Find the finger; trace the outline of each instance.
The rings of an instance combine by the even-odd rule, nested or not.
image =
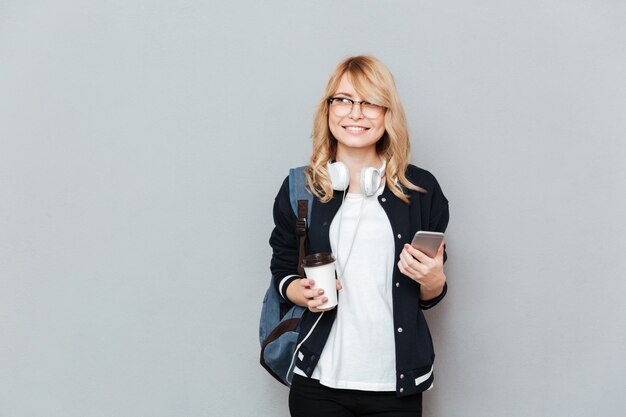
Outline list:
[[[329,311],[335,308],[337,306],[335,306],[325,309],[319,309],[315,307],[309,308],[309,310],[315,313],[320,313],[324,312]]]
[[[406,251],[403,250],[400,255],[400,259],[405,269],[409,272],[421,272],[424,266],[418,261],[410,254]]]
[[[342,290],[342,288],[343,288],[341,283],[339,279],[337,279],[336,282],[336,287],[337,291]]]
[[[398,267],[400,272],[405,275],[408,275],[406,270],[401,260],[399,260],[397,264]]]
[[[409,261],[405,258],[408,256],[412,259],[409,254],[404,254],[404,252],[402,252],[400,256],[400,260],[398,262],[398,267],[401,273],[413,279],[413,278],[415,274],[415,270],[409,265]]]
[[[408,268],[403,265],[401,261],[398,262],[398,267],[401,273],[413,280],[419,282],[421,275],[416,271],[411,268]]]
[[[406,251],[402,251],[404,252],[401,252],[399,262],[398,261],[399,269],[401,266],[401,272],[405,274],[406,275],[410,275],[414,273],[413,269],[411,266],[411,262],[416,262],[411,255],[409,255]]]
[[[309,287],[311,288],[314,287],[315,283],[315,281],[311,279],[304,278],[300,280],[300,285],[306,288]]]
[[[400,254],[400,258],[403,262],[405,266],[406,267],[411,266],[410,265],[419,263],[413,256],[409,251],[408,248],[404,248],[401,252]]]
[[[418,279],[422,277],[428,271],[428,266],[419,262],[412,257],[408,252],[404,251],[400,254],[400,259],[399,263],[403,266],[404,271],[400,271],[406,275],[414,279]]]
[[[317,312],[322,311],[317,308],[320,306],[327,302],[328,302],[328,297],[324,296],[317,298],[311,300],[307,302],[307,305],[310,310]]]
[[[325,293],[323,289],[315,288],[309,288],[304,290],[303,289],[302,295],[306,298],[311,300],[321,296]]]
[[[426,262],[430,259],[433,259],[418,249],[409,244],[405,244],[404,247],[405,250],[419,262],[422,263]]]

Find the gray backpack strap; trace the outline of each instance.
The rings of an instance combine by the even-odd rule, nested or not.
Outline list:
[[[304,276],[304,271],[302,265],[302,260],[306,253],[306,246],[307,230],[310,223],[313,200],[313,196],[306,189],[306,178],[304,174],[304,167],[290,169],[289,176],[289,180],[290,202],[297,219],[296,224],[296,231],[299,242],[299,249],[298,272],[300,276]]]
[[[298,218],[298,200],[304,200],[308,201],[307,214],[306,221],[307,219],[307,228],[310,223],[311,213],[313,202],[313,196],[306,188],[306,178],[304,174],[304,171],[307,166],[302,166],[300,167],[289,169],[289,186],[290,200],[293,212]]]

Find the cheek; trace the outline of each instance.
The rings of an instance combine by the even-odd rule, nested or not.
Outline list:
[[[340,128],[338,122],[339,124],[339,119],[330,115],[328,121],[329,128],[331,132],[335,138],[340,134],[339,130]]]
[[[376,127],[380,132],[380,136],[382,137],[386,130],[385,126],[385,122],[384,118],[378,123],[377,123]]]
[[[332,115],[332,111],[328,116],[328,122],[330,127],[334,126],[338,125],[338,124],[341,119],[333,114]]]
[[[385,125],[386,125],[384,116],[380,116],[380,118],[378,122],[378,126],[383,130],[385,130]]]
[[[385,125],[384,121],[382,121],[380,122],[375,124],[373,128],[373,129],[376,133],[376,135],[380,140],[380,136],[381,138],[385,132]]]

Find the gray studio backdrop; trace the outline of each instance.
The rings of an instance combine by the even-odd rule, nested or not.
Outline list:
[[[0,417],[126,417],[287,416],[287,392],[258,366],[257,318],[269,271],[272,202],[289,167],[307,163],[312,114],[332,67],[348,54],[370,53],[382,59],[396,76],[412,134],[412,161],[434,172],[450,201],[448,299],[428,314],[437,349],[436,388],[425,395],[425,415],[450,417],[623,416],[626,409],[626,255],[626,163],[626,7],[622,1],[273,1],[14,1],[0,0]]]

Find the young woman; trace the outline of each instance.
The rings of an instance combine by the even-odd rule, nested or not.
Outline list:
[[[432,387],[434,354],[431,337],[422,310],[435,306],[445,295],[447,287],[443,266],[446,255],[442,244],[433,259],[408,244],[418,230],[445,232],[448,221],[448,202],[432,173],[408,164],[410,147],[405,116],[392,75],[381,62],[371,56],[355,56],[342,61],[331,75],[315,116],[313,131],[313,152],[306,173],[308,188],[315,197],[308,233],[309,253],[332,252],[336,258],[338,307],[323,312],[317,308],[328,300],[323,291],[315,288],[315,281],[297,275],[298,241],[295,229],[296,219],[290,206],[288,180],[283,183],[274,203],[274,228],[270,240],[273,251],[271,270],[276,277],[281,295],[290,302],[307,308],[301,323],[301,339],[310,333],[298,351],[289,399],[291,416],[421,416],[422,392]]]

